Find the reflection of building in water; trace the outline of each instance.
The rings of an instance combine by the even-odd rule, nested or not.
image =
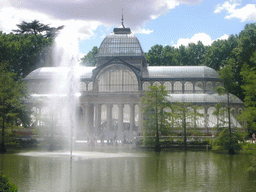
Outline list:
[[[164,85],[168,91],[170,102],[186,102],[202,106],[201,112],[206,115],[197,120],[197,126],[205,131],[214,127],[217,123],[217,118],[212,114],[215,110],[215,104],[220,103],[227,103],[226,96],[220,96],[215,92],[215,88],[222,84],[218,74],[215,70],[205,66],[148,66],[144,53],[138,40],[129,28],[114,28],[114,31],[104,39],[99,48],[97,56],[97,63],[95,67],[82,67],[73,70],[80,75],[80,82],[79,86],[81,94],[79,98],[79,107],[77,110],[80,131],[91,131],[95,132],[108,131],[121,131],[125,130],[136,133],[142,133],[142,115],[139,109],[141,98],[150,85]],[[64,68],[50,67],[45,67],[34,70],[25,79],[29,84],[31,93],[35,100],[31,100],[31,107],[42,115],[48,110],[41,107],[36,95],[42,96],[48,93],[48,84],[52,78],[68,70]],[[242,109],[243,105],[242,101],[232,95],[231,102],[231,114],[232,126],[242,127],[235,118]]]

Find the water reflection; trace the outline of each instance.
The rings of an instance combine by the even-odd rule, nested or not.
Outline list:
[[[18,187],[20,191],[239,191],[252,190],[256,182],[256,175],[247,173],[248,166],[246,157],[241,155],[230,156],[225,154],[215,154],[211,152],[176,151],[166,152],[164,151],[160,153],[148,152],[143,152],[143,154],[135,153],[122,153],[118,152],[112,153],[102,153],[86,152],[87,155],[94,158],[83,158],[78,156],[71,161],[68,155],[51,155],[31,156],[27,155],[11,154],[1,155],[1,171],[11,179]],[[86,156],[84,151],[81,156]]]

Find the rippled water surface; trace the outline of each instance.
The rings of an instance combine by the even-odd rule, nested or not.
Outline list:
[[[130,150],[122,151],[113,149],[111,152],[101,151],[85,151],[81,152],[77,151],[73,152],[73,157],[70,161],[70,153],[61,151],[55,152],[26,152],[1,155],[1,173],[7,175],[13,183],[17,185],[19,191],[112,191],[255,191],[256,183],[256,173],[252,173],[248,172],[249,165],[247,156],[243,155],[236,155],[232,156],[225,154],[219,154],[203,151],[163,151],[159,154],[152,151],[140,151]]]

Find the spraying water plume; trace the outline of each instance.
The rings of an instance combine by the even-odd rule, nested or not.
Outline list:
[[[54,44],[53,61],[54,65],[58,71],[51,81],[51,97],[49,97],[49,102],[47,103],[49,110],[52,115],[51,135],[50,150],[54,150],[54,143],[57,139],[53,138],[54,131],[61,135],[61,137],[66,138],[66,142],[67,144],[69,139],[69,145],[71,149],[71,155],[72,151],[73,136],[77,126],[75,114],[76,114],[76,109],[78,105],[78,99],[77,94],[79,91],[78,87],[80,79],[79,74],[74,72],[79,65],[78,60],[79,53],[78,44],[78,38],[75,32],[69,28],[64,28],[59,34],[56,38]]]

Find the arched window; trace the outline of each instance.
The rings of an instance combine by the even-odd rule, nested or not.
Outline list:
[[[93,89],[93,82],[90,82],[88,85],[88,91],[92,91]]]
[[[185,92],[188,93],[193,93],[193,84],[190,82],[186,82],[184,86]]]
[[[144,82],[142,86],[142,88],[143,90],[148,91],[149,90],[148,86],[149,88],[150,84],[149,82]]]
[[[172,90],[172,84],[170,82],[166,82],[162,85],[165,86],[167,91],[171,92]]]
[[[84,82],[80,82],[79,85],[80,92],[81,91],[86,91],[86,84]]]
[[[107,67],[103,72],[99,74],[98,79],[98,91],[101,92],[119,92],[134,91],[138,91],[138,81],[136,76],[134,72],[128,68],[122,65],[115,65],[115,64]]]
[[[223,85],[222,84],[221,82],[217,82],[215,86],[216,89],[218,87]]]
[[[197,81],[199,82],[196,82],[195,87],[195,92],[198,93],[203,93],[203,83],[201,81]]]
[[[175,82],[174,85],[174,93],[182,93],[182,83],[180,82]]]
[[[154,82],[153,85],[160,86],[162,84],[159,82]]]
[[[206,83],[206,92],[210,93],[213,92],[213,83],[209,81],[209,82]]]

